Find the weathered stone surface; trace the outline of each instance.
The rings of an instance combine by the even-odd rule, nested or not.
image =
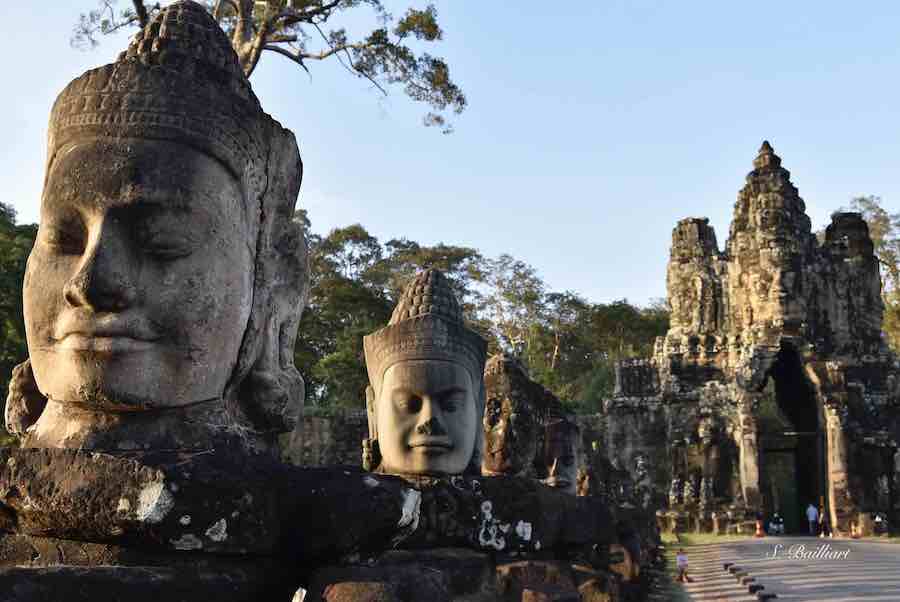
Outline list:
[[[370,581],[368,582],[348,582],[332,583],[325,587],[320,598],[326,602],[398,602],[402,600],[395,585],[382,582]]]
[[[484,389],[483,376],[487,345],[483,338],[465,325],[460,307],[446,277],[438,270],[432,268],[419,273],[407,286],[387,326],[363,338],[370,385],[367,389],[370,437],[363,443],[366,468],[383,473],[422,476],[480,474],[483,443],[481,420],[484,410]]]
[[[178,551],[238,555],[292,556],[308,563],[327,562],[354,556],[374,556],[395,546],[415,548],[458,546],[472,549],[530,554],[553,551],[563,558],[593,545],[610,543],[616,536],[612,517],[586,498],[575,498],[525,478],[503,477],[456,478],[423,482],[415,490],[405,479],[346,470],[302,469],[258,458],[237,473],[234,462],[218,454],[133,459],[73,450],[1,449],[0,454],[0,507],[4,532],[132,547],[156,553]]]
[[[483,424],[485,441],[485,450],[482,462],[482,475],[492,475],[529,476],[534,474],[543,427],[551,410],[555,410],[559,405],[558,400],[543,387],[529,378],[523,366],[514,358],[505,354],[496,354],[487,361],[484,375],[486,400]]]
[[[114,602],[158,602],[162,600],[177,602],[196,602],[199,598],[227,602],[253,602],[263,600],[290,600],[291,592],[285,585],[281,569],[271,569],[250,561],[240,567],[211,561],[208,565],[191,567],[137,566],[105,566],[85,567],[59,566],[35,568],[16,567],[0,569],[0,588],[4,602],[33,602],[51,600],[64,600],[68,602],[95,602],[99,600]]]
[[[579,445],[580,435],[579,428],[576,422],[568,417],[549,418],[544,426],[544,434],[541,449],[539,475],[543,477],[541,483],[572,495],[577,494],[577,488],[579,469]]]
[[[275,433],[292,430],[303,406],[303,381],[293,364],[293,345],[307,288],[306,244],[300,224],[292,220],[302,172],[295,136],[262,111],[227,37],[202,4],[183,0],[159,10],[115,62],[87,72],[69,84],[55,101],[49,124],[47,168],[39,234],[29,258],[23,289],[24,315],[30,359],[14,380],[6,417],[11,432],[21,433],[23,446],[89,449],[108,451],[163,450],[204,451],[220,447],[242,446],[250,453],[272,448]]]
[[[365,548],[384,549],[413,523],[419,494],[401,480],[356,473],[289,467],[264,458],[245,458],[240,471],[233,459],[219,454],[131,459],[102,454],[67,450],[4,449],[0,451],[0,500],[6,532],[128,546],[151,551],[199,551],[218,554],[295,555],[308,560],[336,558]]]
[[[667,277],[668,298],[672,313],[668,335],[657,340],[652,359],[624,361],[617,368],[616,396],[604,405],[609,421],[624,432],[608,436],[610,458],[623,447],[654,461],[654,475],[647,481],[649,497],[662,498],[674,512],[659,515],[663,526],[723,532],[755,519],[756,511],[774,512],[784,492],[778,489],[779,471],[796,471],[801,505],[825,499],[831,524],[843,533],[860,511],[882,513],[898,520],[898,467],[896,451],[900,435],[900,368],[880,337],[883,312],[879,272],[867,226],[858,213],[835,213],[820,242],[813,233],[804,203],[768,142],[761,148],[737,200],[725,252],[720,251],[708,219],[682,219],[674,228]],[[769,451],[788,450],[795,456],[796,469],[779,462]],[[622,467],[634,474],[627,458]]]
[[[306,408],[302,420],[301,436],[292,441],[284,441],[282,446],[283,456],[289,461],[299,466],[334,466],[338,465],[362,467],[362,458],[360,444],[369,434],[366,409],[330,408],[322,410],[315,408]]]
[[[543,598],[539,596],[569,596],[559,599],[569,599],[573,594],[577,600],[578,594],[574,574],[571,566],[564,563],[549,561],[523,561],[497,565],[497,582],[499,592],[508,600],[524,600],[530,598],[536,600],[556,600],[556,597]]]
[[[457,548],[433,548],[426,550],[388,552],[373,563],[365,565],[324,567],[314,571],[311,577],[307,597],[310,601],[341,599],[328,597],[332,591],[356,590],[368,595],[394,595],[396,600],[404,601],[435,600],[466,600],[474,602],[498,600],[494,579],[493,562],[490,555]]]

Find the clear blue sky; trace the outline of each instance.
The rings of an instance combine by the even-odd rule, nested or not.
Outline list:
[[[623,298],[639,303],[665,295],[665,269],[672,226],[683,216],[709,216],[724,247],[733,204],[761,141],[769,138],[791,173],[816,228],[824,225],[832,211],[859,194],[879,194],[889,210],[900,211],[900,2],[671,2],[583,0],[579,2],[442,0],[435,2],[446,39],[433,52],[445,57],[471,105],[456,122],[456,134],[444,136],[419,124],[425,109],[411,102],[397,89],[386,100],[334,64],[314,65],[311,78],[281,57],[267,55],[251,81],[266,110],[297,134],[306,170],[299,204],[308,209],[315,232],[359,222],[382,240],[403,236],[422,242],[474,246],[491,257],[506,252],[533,265],[553,290],[573,290],[597,302]],[[36,221],[42,181],[47,115],[57,93],[83,70],[111,61],[124,46],[123,38],[105,40],[97,51],[73,51],[67,42],[78,13],[94,6],[93,0],[63,0],[51,3],[6,3],[0,45],[8,81],[0,101],[5,137],[0,164],[0,199],[17,207],[21,221]],[[402,13],[409,2],[388,0],[395,13]]]

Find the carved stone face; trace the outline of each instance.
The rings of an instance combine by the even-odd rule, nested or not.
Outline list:
[[[567,493],[576,495],[578,469],[577,454],[577,431],[573,428],[560,427],[551,423],[546,429],[546,438],[543,453],[543,461],[546,468],[546,477],[542,482],[546,485],[560,489]]]
[[[427,360],[408,360],[395,363],[387,369],[375,406],[382,471],[391,474],[432,475],[449,475],[460,474],[465,470],[473,455],[479,426],[475,400],[476,392],[470,374],[462,365],[449,361]]]
[[[538,424],[531,406],[523,400],[516,400],[507,396],[498,397],[489,397],[486,403],[484,421],[485,449],[482,464],[483,470],[489,474],[499,474],[518,475],[527,471],[534,459],[537,449]]]
[[[82,405],[101,410],[132,410],[177,407],[220,397],[234,368],[251,308],[255,254],[244,199],[238,182],[220,163],[204,154],[176,143],[139,139],[122,139],[111,142],[89,141],[60,149],[50,167],[43,194],[39,234],[29,259],[24,284],[24,310],[29,351],[36,381],[41,391],[55,401]]]

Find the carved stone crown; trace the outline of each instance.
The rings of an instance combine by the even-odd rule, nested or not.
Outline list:
[[[218,159],[243,183],[251,198],[260,195],[265,187],[265,130],[271,118],[263,112],[239,64],[237,56],[225,34],[203,6],[190,0],[180,0],[160,10],[114,63],[90,70],[71,82],[57,98],[51,114],[48,138],[48,163],[64,144],[74,141],[92,138],[145,138],[177,141],[196,148]]]
[[[371,384],[376,392],[380,390],[384,372],[392,365],[400,361],[422,359],[438,359],[460,363],[468,369],[476,385],[481,381],[486,357],[486,343],[482,337],[464,325],[461,309],[446,277],[439,271],[432,268],[419,273],[406,288],[386,327],[364,337],[365,358]]]

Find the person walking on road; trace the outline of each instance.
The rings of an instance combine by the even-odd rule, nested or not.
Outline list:
[[[680,582],[694,582],[688,575],[688,558],[683,548],[680,548],[676,556],[676,565],[678,572],[677,580]]]
[[[817,526],[819,514],[818,511],[813,503],[810,503],[806,510],[806,514],[809,525],[809,534],[814,537],[817,533]]]
[[[818,510],[819,516],[818,520],[819,528],[819,538],[832,537],[829,519],[824,507],[820,505]]]

